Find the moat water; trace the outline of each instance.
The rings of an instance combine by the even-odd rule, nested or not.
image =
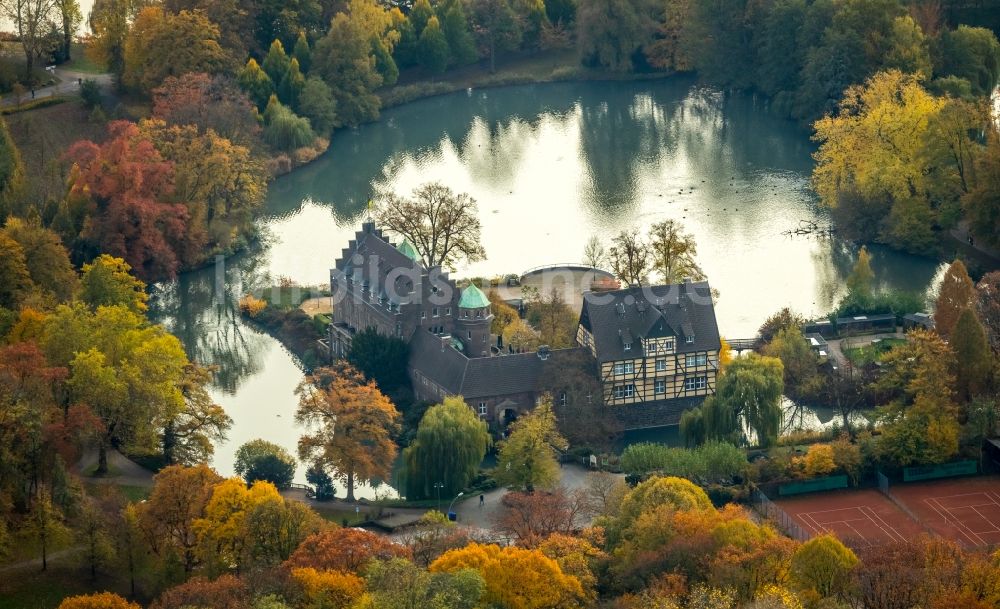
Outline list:
[[[325,157],[273,183],[259,224],[267,236],[262,247],[155,287],[154,317],[180,337],[193,360],[219,367],[213,394],[235,420],[227,442],[217,447],[214,466],[226,476],[232,473],[233,454],[241,443],[260,436],[294,450],[300,431],[294,424],[295,388],[303,374],[293,357],[275,340],[240,321],[235,301],[243,294],[288,278],[306,286],[327,283],[331,266],[364,217],[367,200],[384,190],[406,193],[425,181],[438,180],[477,199],[487,260],[455,271],[458,276],[488,276],[520,272],[539,265],[582,261],[585,242],[594,234],[607,241],[620,230],[669,218],[679,220],[698,242],[698,260],[719,296],[716,312],[721,333],[732,338],[752,337],[765,317],[786,305],[808,316],[827,313],[839,298],[856,253],[851,246],[827,237],[787,235],[805,222],[825,227],[831,222],[808,185],[814,146],[799,125],[771,116],[762,102],[752,96],[724,94],[684,78],[635,83],[563,83],[468,91],[424,100],[386,111],[379,122],[336,134]],[[929,293],[943,269],[939,262],[874,247],[873,266],[879,286]],[[795,420],[808,428],[831,423],[833,413],[809,412]],[[676,434],[642,435],[670,441]]]

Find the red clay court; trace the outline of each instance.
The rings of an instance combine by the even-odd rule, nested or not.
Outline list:
[[[891,486],[890,490],[896,499],[905,505],[929,529],[942,537],[957,541],[968,547],[990,547],[1000,545],[1000,476],[986,476],[982,477],[942,480],[930,482],[899,484]]]
[[[816,535],[832,532],[846,544],[856,548],[910,540],[925,531],[922,527],[876,489],[853,489],[849,490],[805,494],[799,496],[773,499],[774,503],[786,512],[808,533]]]

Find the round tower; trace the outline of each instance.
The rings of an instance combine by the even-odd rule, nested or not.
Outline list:
[[[465,352],[468,357],[481,357],[488,356],[490,352],[490,328],[492,319],[491,304],[486,294],[472,283],[462,291],[458,307],[458,316],[455,323],[455,328],[457,336],[465,346]]]

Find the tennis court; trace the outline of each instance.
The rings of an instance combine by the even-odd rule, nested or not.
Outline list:
[[[773,500],[777,505],[786,512],[808,532],[814,535],[833,533],[847,545],[857,548],[910,540],[925,530],[890,500],[874,489],[857,489],[812,494]]]
[[[940,536],[957,541],[969,547],[991,547],[1000,545],[1000,476],[985,476],[931,482],[900,484],[891,486],[892,495],[914,514],[924,525]]]

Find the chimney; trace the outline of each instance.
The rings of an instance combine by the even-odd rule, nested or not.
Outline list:
[[[537,350],[537,355],[540,360],[544,361],[548,359],[551,353],[551,349],[550,349],[549,345],[540,345]]]

